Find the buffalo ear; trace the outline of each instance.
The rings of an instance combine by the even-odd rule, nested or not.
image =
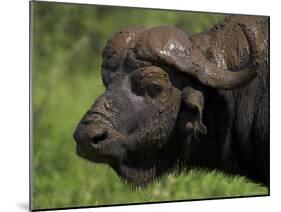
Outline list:
[[[205,125],[203,124],[202,119],[202,115],[204,107],[204,96],[202,92],[193,88],[189,87],[188,87],[183,90],[181,95],[182,101],[186,107],[187,109],[187,114],[185,126],[185,129],[188,134],[192,134],[196,140],[200,140],[199,138],[203,135],[207,135],[207,129]]]

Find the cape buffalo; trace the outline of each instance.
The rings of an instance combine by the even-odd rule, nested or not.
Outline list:
[[[221,170],[229,174],[243,175],[257,182],[269,185],[269,78],[268,35],[269,17],[232,15],[227,17],[209,31],[189,36],[176,27],[168,26],[153,27],[149,29],[135,26],[122,29],[113,36],[107,43],[103,51],[102,77],[106,90],[95,102],[86,113],[78,125],[74,134],[78,155],[93,162],[109,164],[117,173],[120,177],[135,185],[144,185],[164,174],[173,171],[189,170],[194,167]]]

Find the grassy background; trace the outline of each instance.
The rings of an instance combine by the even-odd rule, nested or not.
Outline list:
[[[160,25],[174,25],[189,33],[199,32],[207,29],[222,19],[223,15],[139,9],[65,4],[37,2],[33,2],[34,23],[33,28],[33,106],[33,144],[34,148],[33,155],[33,209],[48,208],[73,207],[93,205],[116,204],[141,202],[223,197],[268,194],[266,188],[248,181],[242,177],[228,177],[216,171],[208,172],[201,170],[192,170],[188,173],[183,173],[179,175],[171,174],[164,177],[146,188],[132,188],[122,182],[110,168],[105,165],[92,164],[81,159],[75,154],[75,145],[72,135],[76,125],[84,113],[94,101],[104,90],[100,75],[101,53],[107,39],[122,26],[141,25],[149,27]]]

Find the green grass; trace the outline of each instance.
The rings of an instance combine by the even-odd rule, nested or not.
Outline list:
[[[179,175],[171,174],[164,177],[145,188],[133,188],[125,184],[108,166],[100,164],[92,164],[76,156],[75,144],[72,135],[77,124],[87,109],[92,105],[94,101],[104,90],[100,76],[101,51],[105,41],[122,25],[143,25],[147,26],[162,25],[174,25],[191,32],[198,32],[211,26],[223,17],[216,15],[193,13],[181,13],[132,9],[127,11],[116,9],[98,9],[94,7],[45,3],[43,7],[38,1],[34,10],[35,17],[34,22],[33,80],[33,166],[33,209],[88,206],[93,205],[120,204],[142,202],[198,199],[237,196],[264,195],[268,193],[267,188],[249,181],[242,177],[230,177],[216,171],[208,172],[201,170],[193,170]]]

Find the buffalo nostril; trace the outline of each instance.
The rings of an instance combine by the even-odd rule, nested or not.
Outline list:
[[[84,120],[80,123],[84,125],[89,125],[93,123],[93,120]]]
[[[93,136],[92,135],[91,142],[93,144],[97,144],[102,141],[106,139],[108,135],[106,131],[103,132],[98,134],[97,134]]]

